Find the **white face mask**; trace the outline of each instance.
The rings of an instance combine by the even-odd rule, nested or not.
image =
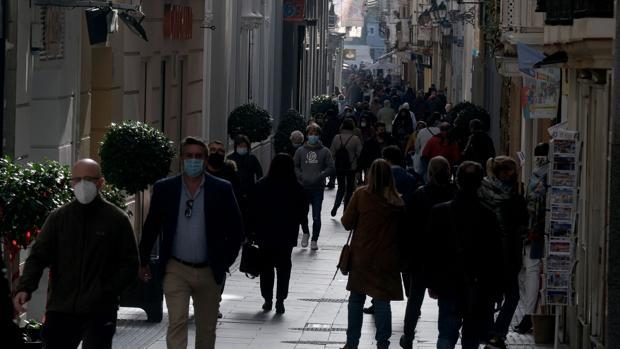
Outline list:
[[[98,190],[96,186],[93,182],[86,180],[81,180],[73,189],[76,199],[82,204],[88,204],[92,202],[98,194]]]

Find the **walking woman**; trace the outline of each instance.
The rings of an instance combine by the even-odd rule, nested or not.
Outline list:
[[[396,190],[390,164],[382,159],[373,161],[369,172],[368,185],[360,188],[355,192],[341,220],[346,229],[353,230],[351,245],[351,269],[346,289],[351,292],[348,305],[348,321],[346,349],[354,349],[358,347],[362,327],[363,307],[367,295],[374,298],[377,349],[389,348],[389,339],[392,333],[390,300],[403,300],[400,272],[400,249],[402,237],[401,232],[405,209],[405,204]]]
[[[276,311],[279,315],[285,312],[284,301],[287,297],[291,270],[292,266],[291,255],[293,247],[297,245],[297,241],[299,225],[308,213],[308,203],[303,189],[296,179],[293,159],[289,154],[281,153],[273,159],[267,176],[260,180],[256,185],[250,196],[250,218],[249,231],[254,234],[253,238],[259,247],[262,265],[260,276],[260,284],[261,294],[265,301],[263,311],[271,311],[273,304],[274,267],[277,273]]]

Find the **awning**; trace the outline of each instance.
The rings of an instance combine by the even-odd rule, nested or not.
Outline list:
[[[393,50],[379,57],[377,60],[378,61],[389,57],[395,53],[395,50]]]

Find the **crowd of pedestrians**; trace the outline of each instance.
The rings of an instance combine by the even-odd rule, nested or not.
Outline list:
[[[273,310],[275,285],[275,312],[284,314],[292,266],[291,255],[302,231],[300,246],[318,252],[324,192],[338,184],[335,201],[329,206],[332,218],[341,213],[342,226],[351,232],[350,271],[346,288],[350,291],[346,349],[358,348],[364,312],[375,317],[377,348],[388,348],[392,330],[391,301],[406,300],[404,327],[399,343],[402,348],[412,348],[425,294],[438,300],[439,324],[438,349],[454,348],[460,335],[463,348],[477,348],[482,342],[490,348],[506,348],[505,340],[518,305],[527,314],[515,330],[528,333],[532,326],[529,314],[535,313],[539,286],[538,273],[543,244],[548,144],[536,148],[536,167],[526,193],[521,191],[518,162],[507,156],[498,156],[481,120],[471,120],[468,139],[455,139],[451,122],[445,117],[449,105],[443,93],[431,88],[428,93],[377,88],[364,104],[365,91],[360,81],[353,82],[348,99],[342,95],[334,96],[340,110],[329,110],[323,120],[310,120],[305,130],[292,132],[288,152],[275,155],[265,176],[249,139],[241,134],[234,139],[233,151],[227,158],[224,142],[188,137],[180,144],[181,173],[155,183],[140,240],[137,244],[127,216],[98,195],[103,182],[100,167],[94,160],[81,160],[73,166],[71,182],[77,200],[51,213],[28,258],[13,301],[16,311],[22,311],[36,289],[44,268],[50,267],[51,278],[44,333],[46,348],[76,348],[82,340],[84,348],[111,348],[120,293],[137,277],[146,283],[161,280],[168,310],[167,348],[185,348],[188,344],[189,303],[193,300],[196,328],[195,348],[214,348],[219,307],[227,273],[237,257],[244,241],[257,244],[260,258],[260,288],[265,312]],[[149,266],[152,248],[159,240],[160,275],[154,277]],[[366,297],[372,298],[372,307],[364,308]],[[67,240],[79,241],[78,250]]]

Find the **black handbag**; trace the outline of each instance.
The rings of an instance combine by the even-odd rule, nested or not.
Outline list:
[[[251,278],[255,278],[259,276],[261,268],[261,261],[259,253],[259,246],[255,245],[250,242],[246,242],[242,247],[241,262],[240,261],[239,271],[245,273],[247,277]]]
[[[351,251],[350,242],[353,231],[354,230],[351,230],[348,237],[347,242],[342,248],[337,267],[337,269],[339,269],[343,275],[348,275],[348,274],[351,269],[350,263],[351,255]]]

